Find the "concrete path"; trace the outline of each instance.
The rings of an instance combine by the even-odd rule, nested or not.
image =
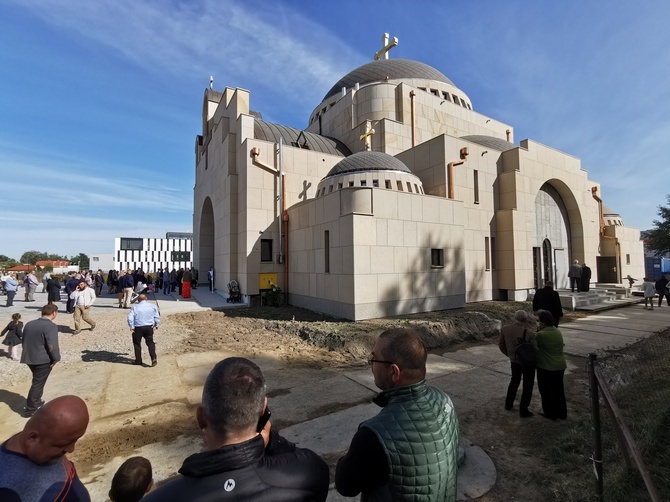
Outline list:
[[[88,434],[107,433],[115,428],[139,426],[150,416],[153,430],[173,427],[174,417],[193,414],[193,405],[199,403],[204,380],[213,365],[230,354],[221,351],[162,355],[159,366],[151,369],[153,379],[138,385],[135,367],[123,364],[100,363],[83,375],[76,369],[56,372],[48,380],[45,399],[68,393],[75,393],[86,399],[93,411]],[[286,437],[331,459],[336,459],[345,451],[359,423],[379,411],[370,401],[377,391],[369,370],[362,360],[360,369],[343,371],[302,369],[286,371],[282,363],[271,352],[255,359],[266,375],[274,423]],[[427,377],[431,384],[446,391],[452,398],[459,415],[464,416],[481,406],[502,404],[509,377],[509,362],[493,343],[429,356]],[[664,307],[650,312],[639,305],[605,312],[561,326],[568,354],[584,356],[596,348],[621,347],[670,326],[670,308]],[[186,456],[201,449],[196,429],[185,431],[172,441],[151,443],[134,449],[131,455],[143,455],[152,460],[155,480],[160,480],[172,475]],[[475,499],[487,492],[495,483],[495,466],[481,449],[465,440],[466,463],[459,473],[459,500]],[[231,307],[223,297],[201,288],[194,291],[195,300],[178,299],[176,295],[156,295],[162,314]],[[30,382],[25,382],[9,391],[0,392],[0,428],[5,438],[18,431],[26,421],[17,414],[23,404]],[[105,500],[113,472],[130,454],[104,461],[83,479],[95,500]],[[12,312],[38,305],[18,302],[16,306],[0,312],[0,324],[8,320]],[[329,501],[346,500],[331,489]],[[114,299],[104,299],[99,303],[114,306]],[[534,396],[533,403],[539,403],[539,396]],[[30,318],[37,317],[32,309]]]

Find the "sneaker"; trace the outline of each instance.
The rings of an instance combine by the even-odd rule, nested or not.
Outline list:
[[[153,361],[152,359],[152,363],[151,366],[153,367],[157,366],[157,361],[155,358]]]

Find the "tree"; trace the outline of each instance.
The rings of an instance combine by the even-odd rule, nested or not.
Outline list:
[[[89,258],[86,254],[82,253],[79,254],[70,258],[70,264],[73,265],[77,265],[80,269],[85,268],[89,269]]]
[[[25,264],[35,265],[37,261],[46,260],[48,255],[45,253],[32,250],[25,252],[20,258],[20,263]]]
[[[659,206],[658,209],[659,220],[654,220],[654,227],[650,230],[643,232],[643,236],[645,239],[645,243],[647,250],[653,252],[658,256],[660,256],[670,252],[670,206]],[[665,197],[670,205],[670,195]]]

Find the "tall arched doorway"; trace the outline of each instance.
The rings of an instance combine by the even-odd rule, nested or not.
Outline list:
[[[567,275],[569,266],[570,230],[568,215],[562,198],[558,191],[549,183],[545,183],[539,190],[535,200],[535,219],[532,239],[533,253],[534,280],[536,289],[542,287],[548,281],[553,281],[556,289],[564,289],[569,287]]]
[[[200,219],[199,238],[199,263],[196,265],[200,272],[200,277],[206,277],[205,271],[209,270],[210,267],[214,266],[214,254],[215,232],[213,210],[211,200],[208,196],[203,203]]]

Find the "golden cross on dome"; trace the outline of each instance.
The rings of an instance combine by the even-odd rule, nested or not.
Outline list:
[[[374,60],[376,61],[382,58],[385,59],[389,59],[388,54],[390,49],[398,45],[398,38],[394,37],[392,41],[389,42],[389,34],[385,32],[382,38],[383,46],[381,50],[374,54]]]

